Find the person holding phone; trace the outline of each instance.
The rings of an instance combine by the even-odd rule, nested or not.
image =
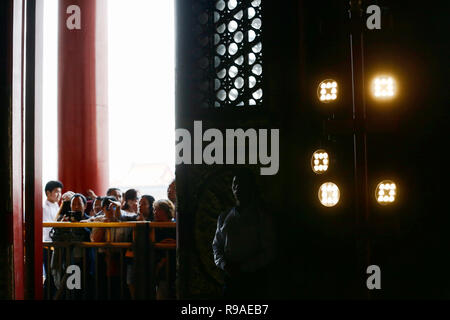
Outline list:
[[[121,252],[110,248],[109,249],[99,248],[98,251],[98,261],[100,272],[100,277],[104,277],[100,284],[100,296],[103,298],[107,296],[105,284],[109,280],[111,284],[111,288],[110,292],[113,299],[118,298],[116,295],[120,292],[120,256]],[[102,203],[102,210],[97,216],[81,221],[84,222],[102,222],[106,223],[113,222],[121,222],[122,218],[121,203],[114,197],[108,196],[103,198]],[[129,228],[109,228],[110,239],[106,239],[106,228],[93,228],[91,232],[91,242],[106,242],[106,240],[110,240],[112,242],[126,242],[129,235]]]

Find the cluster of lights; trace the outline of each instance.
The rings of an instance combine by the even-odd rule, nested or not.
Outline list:
[[[336,205],[339,201],[340,195],[339,187],[338,189],[337,185],[331,182],[327,182],[323,184],[322,184],[320,188],[319,187],[318,197],[323,206],[329,207],[332,207]]]
[[[335,206],[338,202],[340,197],[340,193],[339,189],[336,184],[330,182],[326,182],[320,186],[318,193],[318,197],[321,204],[327,207],[331,207]],[[311,159],[311,165],[313,172],[317,174],[321,174],[327,171],[329,166],[329,156],[327,152],[323,149],[319,149],[314,152]]]
[[[394,202],[396,197],[396,185],[394,182],[386,180],[379,183],[376,189],[376,193],[375,196],[377,200],[380,204],[385,205]]]
[[[372,85],[372,92],[375,98],[380,99],[386,99],[393,98],[396,94],[396,84],[394,79],[389,76],[379,76],[374,79]],[[318,197],[322,205],[329,207],[333,207],[339,202],[340,194],[338,186],[331,182],[326,182],[319,187]],[[395,183],[389,180],[386,180],[379,183],[376,189],[375,194],[376,199],[380,204],[385,205],[393,203],[396,198],[397,188]],[[318,97],[321,102],[326,103],[336,100],[338,96],[338,85],[336,81],[328,79],[321,82],[318,87],[317,92]],[[321,174],[328,170],[329,162],[328,152],[322,150],[318,150],[314,152],[311,161],[311,166],[314,173]]]
[[[320,101],[326,103],[337,99],[338,90],[338,86],[336,81],[332,80],[325,80],[320,83],[317,92],[318,90],[318,96]]]
[[[311,160],[311,164],[313,172],[317,174],[321,174],[328,170],[329,162],[329,157],[327,152],[323,150],[318,150],[314,152]]]
[[[395,82],[393,78],[388,76],[383,76],[379,77],[376,77],[373,81],[373,95],[377,98],[392,98],[395,94]]]

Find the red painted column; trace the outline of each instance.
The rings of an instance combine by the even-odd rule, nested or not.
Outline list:
[[[58,164],[59,178],[64,185],[64,191],[71,190],[77,192],[85,193],[87,189],[92,189],[98,194],[104,194],[109,184],[108,150],[107,49],[107,13],[105,0],[59,0],[58,16],[59,21],[58,68]],[[68,25],[76,25],[74,5],[79,7],[80,29],[69,29]]]
[[[22,1],[15,0],[10,2],[12,3],[12,27],[12,38],[11,49],[12,53],[11,60],[12,61],[11,68],[8,73],[12,80],[12,94],[11,98],[12,106],[12,120],[11,124],[12,133],[11,137],[12,171],[12,220],[8,224],[12,229],[8,238],[13,245],[14,291],[13,296],[15,300],[24,300],[24,258],[23,215],[23,161],[23,101],[23,75],[23,31],[24,24],[23,17],[24,9]],[[8,213],[8,218],[11,217]]]

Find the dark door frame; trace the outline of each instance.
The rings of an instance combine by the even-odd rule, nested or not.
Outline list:
[[[41,128],[41,99],[42,21],[42,0],[4,0],[0,4],[1,28],[0,43],[2,47],[0,59],[2,70],[0,78],[0,104],[4,107],[0,125],[1,131],[0,169],[2,178],[0,184],[0,193],[3,198],[0,202],[0,237],[1,257],[0,264],[1,280],[0,298],[21,300],[26,299],[38,299],[42,297],[42,231],[41,152],[42,140],[40,132]]]
[[[26,69],[25,78],[25,98],[24,133],[25,141],[24,145],[25,193],[25,253],[26,290],[25,299],[43,299],[43,293],[42,269],[43,261],[42,230],[42,144],[43,140],[42,133],[42,92],[43,70],[43,0],[26,0],[25,5],[26,24],[25,45],[26,50],[24,56]]]
[[[9,271],[8,276],[8,297],[16,300],[29,299],[42,299],[43,288],[42,273],[42,259],[43,253],[42,242],[42,90],[43,0],[9,0],[5,4],[8,19],[6,32],[7,46],[7,74],[6,85],[8,90],[4,96],[9,99],[7,134],[8,144],[3,153],[8,161],[4,165],[8,167],[9,177],[5,183],[5,194],[10,196],[7,202],[3,229],[7,234],[8,257],[4,269]]]

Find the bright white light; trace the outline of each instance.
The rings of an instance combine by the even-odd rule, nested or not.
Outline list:
[[[378,76],[380,77],[376,77],[373,81],[372,87],[372,91],[373,95],[377,98],[391,98],[395,95],[396,91],[395,81],[392,77],[388,76]]]
[[[109,79],[110,145],[110,176],[111,184],[121,184],[134,164],[146,164],[151,165],[159,163],[164,164],[173,172],[175,165],[175,145],[171,142],[175,140],[174,121],[175,117],[174,108],[175,87],[174,89],[175,53],[174,1],[159,1],[137,0],[130,1],[130,5],[124,5],[124,0],[107,0],[109,33],[108,43],[109,61]],[[131,176],[125,179],[134,184]],[[149,185],[154,182],[149,181]]]
[[[325,150],[319,149],[314,152],[311,158],[311,165],[313,172],[317,174],[321,174],[325,172],[328,168],[328,165],[329,161],[327,152]]]
[[[42,142],[42,190],[44,190],[45,184],[50,180],[54,180],[58,179],[58,160],[57,133],[58,129],[57,110],[57,63],[55,62],[58,58],[57,54],[58,42],[58,23],[57,19],[58,15],[58,1],[43,1],[43,12],[44,16],[43,23],[43,78],[43,101],[42,133],[45,138]],[[46,197],[44,192],[42,192],[44,200]]]
[[[382,205],[386,205],[394,202],[395,201],[397,190],[396,192],[396,187],[395,183],[389,180],[384,180],[377,185],[375,192],[375,197],[380,204]]]
[[[118,185],[125,180],[132,186],[146,190],[128,175],[134,164],[148,164],[150,169],[154,170],[153,163],[161,173],[161,178],[170,180],[175,167],[174,92],[175,48],[174,1],[159,1],[137,0],[129,1],[129,5],[124,5],[124,0],[107,0],[108,11],[104,18],[108,19],[108,57],[101,57],[108,60],[108,76],[109,148],[110,186],[129,187]],[[43,186],[49,180],[57,180],[57,95],[58,1],[45,0],[43,4],[44,15],[43,50],[43,136]],[[166,186],[161,186],[161,191],[149,181],[149,187],[156,191],[151,194],[156,198],[166,198]],[[164,166],[168,167],[169,174],[164,177]],[[97,194],[101,195],[107,190],[94,190]],[[155,182],[160,177],[154,177]]]
[[[339,201],[340,195],[339,188],[334,183],[330,182],[325,182],[327,183],[322,184],[320,188],[319,189],[318,196],[319,200],[324,206],[329,207],[335,206]]]
[[[320,101],[327,103],[333,101],[337,99],[338,90],[338,86],[336,81],[329,79],[322,81],[319,85],[317,90],[317,94]]]

